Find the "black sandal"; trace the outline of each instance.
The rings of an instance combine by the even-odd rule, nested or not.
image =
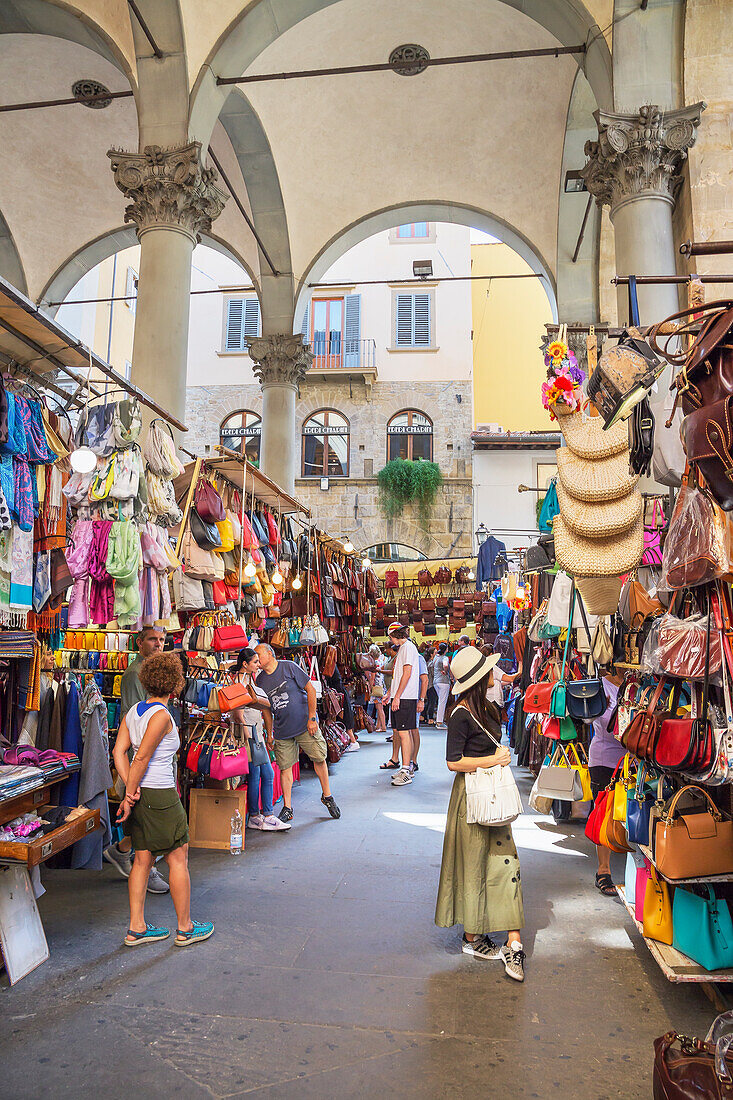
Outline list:
[[[379,765],[380,770],[394,770],[400,768],[400,762],[390,758],[390,760]]]
[[[605,897],[616,897],[617,893],[611,874],[602,874],[596,873],[595,880],[595,886]]]

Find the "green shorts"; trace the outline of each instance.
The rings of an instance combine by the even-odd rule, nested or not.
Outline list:
[[[188,824],[185,811],[176,789],[141,788],[141,796],[124,825],[125,835],[129,836],[136,851],[150,851],[154,856],[165,855],[189,842]]]
[[[298,762],[300,748],[304,751],[314,763],[326,762],[327,756],[327,745],[322,734],[319,729],[315,736],[307,732],[294,738],[280,739],[274,739],[274,753],[276,761],[281,771],[291,768]]]

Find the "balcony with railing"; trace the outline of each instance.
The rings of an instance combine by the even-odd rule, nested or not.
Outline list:
[[[320,380],[326,377],[361,375],[365,383],[369,384],[377,379],[376,342],[372,339],[352,339],[343,337],[339,332],[316,332],[311,343],[311,348],[314,358],[307,377]]]

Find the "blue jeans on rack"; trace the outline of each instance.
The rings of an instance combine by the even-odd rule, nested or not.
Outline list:
[[[270,762],[259,765],[250,765],[247,777],[247,801],[248,813],[257,815],[261,813],[265,816],[272,815],[273,809],[274,771]],[[260,800],[261,799],[262,809],[260,809]]]

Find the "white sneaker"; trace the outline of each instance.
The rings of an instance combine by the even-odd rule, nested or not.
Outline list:
[[[401,786],[409,784],[413,782],[412,775],[409,770],[403,768],[395,775],[391,781],[391,785]]]
[[[273,815],[269,815],[263,818],[260,818],[261,824],[257,827],[264,831],[287,831],[291,829],[291,824],[282,821]]]
[[[462,952],[484,960],[494,960],[503,959],[502,948],[486,935],[476,936],[472,941],[468,941],[464,935],[462,943]]]
[[[524,982],[524,963],[525,955],[521,943],[515,940],[510,944],[505,944],[501,949],[501,954],[504,962],[506,974],[515,980],[520,982]]]
[[[361,747],[360,743],[358,741],[354,741],[356,742],[350,743],[349,747],[345,751],[345,753],[359,751]]]
[[[250,814],[248,818],[247,825],[248,828],[252,829],[263,830],[265,818],[260,814]]]

